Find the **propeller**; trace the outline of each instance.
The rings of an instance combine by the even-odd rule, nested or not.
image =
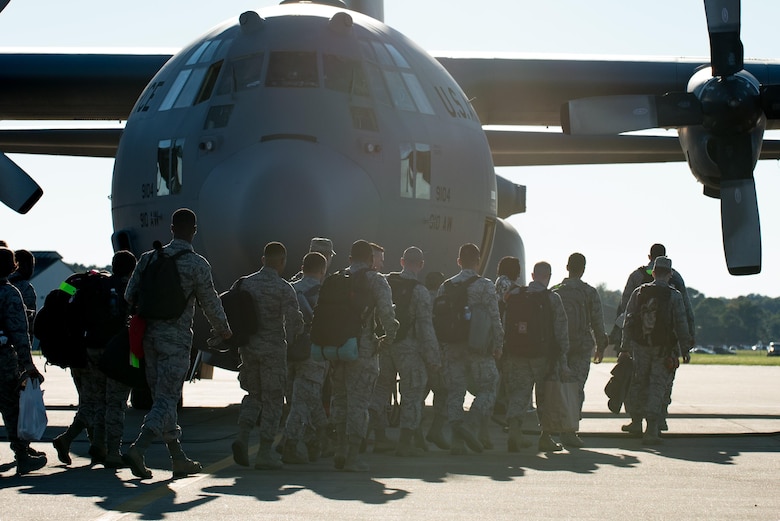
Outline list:
[[[35,181],[15,163],[4,154],[0,153],[0,200],[10,208],[21,214],[27,213],[43,194],[43,191]]]
[[[0,12],[7,6],[10,1],[11,0],[0,0]]]
[[[780,85],[760,85],[757,79],[744,70],[744,51],[740,36],[740,0],[704,0],[710,44],[711,72],[700,70],[689,81],[688,92],[674,92],[661,95],[635,95],[592,97],[569,101],[561,107],[561,122],[565,133],[582,135],[611,134],[654,128],[679,128],[680,140],[694,174],[705,186],[705,194],[720,197],[724,252],[729,273],[736,275],[753,274],[761,271],[761,251],[760,226],[753,170],[759,154],[767,119],[780,119]]]

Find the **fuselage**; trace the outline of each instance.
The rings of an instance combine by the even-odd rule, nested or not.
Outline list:
[[[217,27],[172,58],[153,79],[133,109],[117,152],[112,189],[112,206],[115,248],[129,248],[137,254],[151,248],[153,240],[168,241],[170,214],[180,206],[195,209],[199,219],[195,247],[211,261],[218,289],[225,289],[240,275],[257,270],[265,243],[279,240],[288,247],[288,272],[296,272],[312,236],[332,237],[337,254],[335,267],[348,264],[348,248],[357,238],[377,242],[386,248],[386,266],[392,270],[405,247],[416,244],[426,252],[426,269],[454,273],[458,246],[470,241],[484,249],[483,266],[488,262],[496,226],[496,182],[490,151],[479,121],[463,92],[439,63],[403,35],[372,18],[343,9],[305,4],[285,5],[244,14]]]

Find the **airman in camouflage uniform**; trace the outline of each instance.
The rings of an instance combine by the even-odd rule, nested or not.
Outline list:
[[[621,302],[617,310],[618,317],[625,312],[630,297],[633,291],[642,284],[652,282],[652,271],[655,259],[660,256],[666,256],[666,249],[663,244],[655,243],[651,247],[648,257],[650,261],[647,266],[640,267],[633,271],[629,276],[622,294]],[[670,286],[678,290],[682,296],[684,305],[690,341],[689,345],[680,345],[684,364],[690,362],[689,349],[695,344],[695,319],[693,309],[684,280],[678,271],[673,269],[670,281]],[[671,396],[674,378],[676,374],[676,369],[670,380],[663,402],[663,414],[659,421],[659,430],[664,431],[668,430],[666,419],[668,414],[668,407],[671,402]],[[629,425],[624,425],[622,431],[629,432]],[[630,400],[626,404],[626,409],[630,414]],[[618,343],[620,338],[616,338]]]
[[[77,389],[79,397],[79,407],[73,422],[65,432],[54,438],[53,443],[60,461],[68,466],[71,462],[69,451],[72,441],[79,435],[85,424],[88,428],[90,443],[89,453],[93,464],[101,463],[108,468],[119,468],[124,467],[120,452],[127,402],[131,388],[122,383],[107,377],[98,367],[106,345],[111,338],[126,326],[128,315],[128,306],[123,296],[130,276],[136,265],[136,257],[130,252],[122,249],[114,254],[112,261],[112,275],[104,280],[102,291],[105,291],[109,310],[106,322],[96,324],[98,331],[90,330],[86,338],[87,367],[70,369],[77,380]]]
[[[30,280],[34,274],[35,258],[30,251],[24,249],[15,251],[15,255],[18,265],[17,270],[9,276],[9,282],[17,288],[21,295],[27,312],[28,321],[31,329],[37,309],[37,294]]]
[[[396,305],[396,317],[407,331],[405,337],[400,339],[396,335],[396,342],[391,345],[389,351],[400,377],[400,439],[395,453],[399,456],[412,456],[421,454],[421,448],[413,446],[414,437],[421,438],[420,425],[429,376],[437,376],[442,366],[440,350],[432,324],[432,309],[429,292],[416,278],[424,266],[423,251],[416,247],[410,247],[405,250],[401,259],[402,271],[388,274],[387,279],[393,291],[393,298]],[[412,285],[405,316],[400,315],[399,299],[402,287]]]
[[[250,432],[259,419],[260,446],[256,457],[255,468],[265,470],[282,468],[282,463],[272,452],[272,445],[281,420],[287,371],[287,338],[291,340],[303,330],[303,321],[294,289],[281,275],[285,267],[287,253],[285,248],[279,241],[266,244],[262,259],[263,267],[258,271],[242,279],[241,288],[253,297],[259,329],[249,337],[249,344],[238,349],[242,360],[238,378],[242,389],[248,392],[242,400],[238,419],[239,433],[232,445],[234,459],[239,465],[248,466],[248,440]]]
[[[328,419],[322,402],[322,391],[330,363],[326,360],[320,361],[310,358],[300,361],[288,361],[288,377],[293,374],[292,389],[290,396],[290,410],[285,423],[285,442],[282,458],[283,463],[304,463],[317,458],[328,439]],[[328,264],[325,256],[317,252],[310,252],[303,258],[302,277],[293,284],[306,328],[310,327],[313,311],[318,299],[319,288],[326,273]],[[305,439],[308,426],[316,431],[315,439],[308,444],[308,457],[302,457],[298,451],[299,442]]]
[[[581,293],[584,298],[584,304],[583,329],[577,332],[576,336],[569,335],[568,367],[570,375],[580,384],[580,398],[579,409],[581,417],[582,406],[584,402],[584,387],[589,374],[591,357],[600,362],[608,341],[604,326],[602,304],[597,290],[581,279],[585,269],[586,259],[581,253],[574,253],[569,256],[567,264],[569,276],[553,289],[554,291],[561,286],[565,285]],[[560,437],[564,446],[578,448],[585,446],[575,432],[563,432]],[[565,298],[563,293],[560,298]]]
[[[177,422],[177,406],[182,394],[183,385],[189,368],[192,339],[192,328],[196,300],[217,335],[227,340],[232,334],[222,304],[214,288],[210,265],[206,259],[193,251],[192,240],[197,230],[196,216],[190,209],[182,208],[173,212],[171,228],[173,240],[162,248],[162,254],[171,256],[183,251],[193,252],[176,258],[182,291],[190,297],[183,312],[177,319],[161,320],[147,319],[143,343],[147,381],[151,390],[153,400],[152,409],[145,415],[139,436],[123,456],[123,460],[137,477],[149,479],[152,473],[144,464],[144,453],[154,439],[160,437],[164,440],[171,456],[174,478],[198,472],[202,469],[201,464],[186,457],[180,445],[181,429]],[[125,299],[131,307],[138,301],[142,273],[158,253],[150,250],[142,255],[131,277],[125,292]]]
[[[530,446],[531,442],[523,436],[522,427],[523,418],[528,408],[535,386],[537,411],[541,418],[545,414],[544,391],[543,383],[557,368],[564,368],[568,366],[567,358],[569,350],[568,325],[566,314],[560,297],[555,292],[548,292],[552,315],[552,322],[554,341],[558,350],[557,359],[548,354],[537,356],[524,356],[513,351],[513,346],[505,344],[504,371],[508,395],[507,418],[509,427],[508,450],[514,452],[521,448]],[[538,262],[533,266],[532,281],[526,288],[529,293],[546,291],[551,277],[551,265],[546,262]],[[546,452],[562,450],[562,446],[553,440],[549,432],[543,430],[538,441],[538,450]],[[509,298],[520,292],[522,288],[515,288],[509,292]]]
[[[373,453],[389,452],[395,449],[395,442],[387,437],[386,432],[388,421],[386,410],[397,384],[398,370],[389,348],[379,352],[379,371],[369,404],[369,432],[373,431],[374,435]],[[384,268],[384,248],[376,243],[371,242],[372,254],[371,270],[381,273]],[[381,328],[377,328],[380,335],[381,335]]]
[[[623,332],[620,357],[632,356],[634,370],[630,388],[630,413],[633,419],[626,432],[637,434],[642,433],[642,420],[647,419],[647,428],[643,437],[643,444],[659,444],[659,424],[663,416],[663,403],[680,356],[680,346],[690,346],[690,339],[683,298],[679,291],[671,287],[672,263],[668,257],[660,256],[655,259],[652,273],[654,281],[640,286],[631,293],[626,310],[626,322]],[[665,337],[667,345],[650,345],[658,342],[650,339],[644,331],[641,306],[645,303],[641,293],[656,288],[669,289],[669,299],[668,303],[671,322],[657,327],[670,327],[673,331],[653,331],[654,338]],[[661,315],[656,315],[656,323],[662,321]]]
[[[345,471],[368,471],[368,465],[357,457],[368,430],[368,409],[374,385],[379,371],[377,355],[380,349],[386,348],[392,343],[399,325],[394,316],[391,290],[386,280],[382,275],[371,269],[373,252],[370,244],[363,240],[358,240],[351,246],[349,272],[353,274],[363,270],[365,278],[359,282],[362,291],[366,291],[369,304],[363,313],[362,320],[363,327],[358,342],[358,359],[353,361],[335,361],[331,363],[333,379],[332,421],[336,427],[338,442],[334,459],[334,466]],[[384,330],[384,336],[380,338],[375,333],[376,319]]]
[[[26,311],[19,291],[8,282],[8,277],[16,267],[14,252],[7,248],[0,246],[0,332],[0,404],[0,408],[9,441],[16,458],[18,474],[24,474],[42,468],[47,462],[45,455],[33,455],[38,453],[30,449],[29,442],[20,440],[17,435],[17,429],[19,413],[19,383],[23,376],[37,379],[42,382],[43,378],[34,365],[31,356]]]
[[[442,343],[444,374],[445,383],[448,389],[448,417],[453,435],[451,451],[454,454],[465,454],[464,441],[474,452],[482,452],[483,445],[474,433],[479,431],[483,422],[489,421],[496,399],[498,380],[496,360],[501,358],[503,346],[503,331],[496,298],[494,283],[487,278],[479,277],[476,271],[480,261],[480,252],[476,245],[469,243],[461,246],[457,261],[462,270],[442,285],[438,292],[439,296],[444,293],[447,282],[456,284],[463,283],[474,276],[478,277],[467,289],[467,305],[472,309],[480,307],[488,311],[492,324],[492,342],[479,352],[475,351],[469,347],[467,339],[463,342],[446,344]],[[470,408],[467,422],[463,407],[467,389],[475,396]]]
[[[437,373],[429,373],[428,386],[428,390],[433,393],[433,419],[424,439],[432,443],[442,450],[450,450],[451,446],[444,432],[444,428],[448,421],[447,408],[447,389],[444,379],[444,368]],[[436,297],[439,289],[445,278],[444,274],[440,272],[434,271],[428,273],[425,278],[425,285],[429,294],[431,305]],[[439,345],[439,358],[443,360],[441,345]]]

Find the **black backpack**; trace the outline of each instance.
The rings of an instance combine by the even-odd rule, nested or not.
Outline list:
[[[109,314],[110,276],[107,272],[91,271],[72,275],[56,289],[51,291],[47,296],[43,306],[36,316],[33,326],[33,334],[39,341],[39,346],[48,363],[62,367],[83,368],[87,363],[86,347],[102,348],[111,336],[105,331]]]
[[[670,305],[672,288],[646,284],[641,286],[636,296],[638,300],[636,313],[626,317],[627,325],[630,329],[633,338],[640,344],[650,346],[674,347],[677,342],[673,327],[671,304]]]
[[[466,280],[455,284],[449,280],[444,282],[442,294],[434,299],[432,311],[433,326],[438,340],[445,343],[460,343],[468,341],[469,331],[469,317],[464,316],[464,311],[468,303],[467,288],[480,277],[473,276]]]
[[[146,266],[141,274],[138,297],[138,313],[142,318],[161,320],[176,319],[180,317],[184,311],[189,300],[189,296],[184,293],[176,261],[180,256],[194,252],[190,250],[184,250],[172,255],[164,255],[162,248],[158,248],[150,261]]]
[[[535,292],[529,291],[527,287],[522,287],[509,294],[506,304],[505,323],[504,351],[510,354],[526,357],[553,356],[556,346],[554,334],[553,314],[549,290]]]
[[[241,277],[231,289],[219,295],[224,310],[231,328],[233,335],[228,339],[223,341],[228,347],[235,348],[246,346],[249,342],[250,336],[258,331],[260,326],[255,306],[254,299],[249,292],[241,288],[242,283],[245,277]]]
[[[311,342],[319,346],[341,346],[350,338],[359,338],[363,327],[363,314],[369,303],[367,296],[366,279],[366,268],[352,273],[348,270],[342,270],[327,277],[321,287],[317,304],[314,310],[311,327]]]
[[[387,280],[391,288],[393,302],[395,306],[395,317],[399,322],[399,326],[393,343],[398,343],[407,337],[412,326],[412,322],[410,314],[410,305],[414,290],[421,283],[414,279],[408,279],[401,277],[400,273],[393,273],[387,276]]]

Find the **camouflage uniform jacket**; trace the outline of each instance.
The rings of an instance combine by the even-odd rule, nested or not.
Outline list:
[[[37,295],[35,289],[28,279],[24,279],[14,273],[8,278],[9,282],[17,288],[21,295],[29,317],[34,317],[35,313],[37,310]]]
[[[585,294],[587,302],[586,307],[588,314],[588,326],[589,334],[583,334],[581,338],[569,338],[570,346],[577,346],[582,347],[581,352],[586,346],[591,352],[593,349],[595,336],[595,344],[601,352],[607,347],[607,338],[604,325],[602,304],[597,290],[587,283],[578,278],[568,277],[563,279],[562,284],[566,284],[579,289]]]
[[[30,348],[30,340],[28,330],[28,323],[22,298],[16,287],[9,283],[7,278],[1,278],[0,283],[0,329],[7,338],[7,344],[0,349],[7,349],[12,348],[16,351],[19,372],[33,367]],[[5,371],[10,368],[1,368]]]
[[[311,295],[308,301],[305,294],[313,288],[321,285],[321,282],[313,277],[303,275],[299,278],[291,283],[295,291],[299,306],[301,312],[305,323],[310,323],[313,315],[313,309],[317,302],[319,295],[318,291]]]
[[[652,273],[653,265],[652,263],[643,268],[639,268],[630,274],[622,294],[621,302],[617,310],[617,316],[619,316],[626,310],[629,299],[634,290],[644,283],[648,278],[652,278]],[[683,300],[689,334],[692,339],[695,335],[695,319],[692,305],[689,298],[684,280],[679,273],[673,269],[669,285],[679,291]]]
[[[549,298],[553,313],[553,324],[555,340],[560,353],[559,360],[561,367],[566,367],[568,364],[567,358],[570,347],[568,335],[568,322],[563,304],[559,295],[554,292],[550,291]],[[547,287],[536,281],[531,281],[528,286],[527,292],[538,292],[547,290]]]
[[[291,340],[303,331],[303,319],[300,311],[296,294],[290,283],[283,279],[274,268],[263,267],[258,271],[243,278],[242,289],[250,293],[254,300],[259,326],[258,332],[250,336],[249,347],[262,351],[273,350],[286,347],[286,339]]]
[[[626,310],[626,316],[636,314],[639,310],[638,294],[640,289],[645,286],[658,286],[671,288],[670,303],[672,314],[672,326],[676,335],[678,344],[675,349],[679,355],[679,346],[686,346],[690,345],[691,339],[689,332],[683,297],[677,289],[665,281],[657,280],[650,283],[642,284],[631,293]],[[633,336],[630,328],[624,328],[620,351],[628,351],[633,348],[637,341]]]
[[[394,351],[402,352],[411,350],[419,353],[425,363],[426,367],[441,367],[442,363],[439,345],[433,328],[432,317],[432,303],[430,299],[430,294],[423,284],[417,284],[414,288],[408,308],[410,325],[409,332],[406,337],[393,346]],[[404,268],[399,274],[402,279],[417,280],[416,274]]]
[[[194,252],[191,243],[182,239],[174,239],[163,247],[164,255],[173,255],[183,250],[193,251],[191,255],[183,255],[176,260],[182,288],[189,299],[184,311],[178,319],[162,320],[148,320],[146,334],[155,334],[174,335],[180,343],[192,344],[192,326],[195,310],[195,301],[197,300],[210,324],[218,335],[229,328],[225,313],[220,300],[214,288],[210,265],[205,258]],[[157,252],[154,250],[143,253],[128,283],[125,293],[125,300],[131,305],[138,302],[141,274]]]
[[[503,352],[503,344],[504,332],[500,316],[494,283],[490,280],[484,277],[480,277],[467,288],[467,302],[470,307],[482,307],[488,310],[492,323],[492,328],[493,336],[491,350],[497,356]],[[479,275],[474,269],[463,269],[456,275],[448,280],[452,283],[460,283],[464,282],[470,278]],[[438,295],[444,294],[444,283],[438,290]]]
[[[505,275],[501,275],[496,279],[495,286],[496,294],[498,301],[503,301],[506,294],[513,286],[519,286],[518,282],[509,278]]]
[[[368,293],[367,299],[369,303],[362,316],[363,327],[359,341],[359,346],[375,346],[378,339],[375,333],[376,319],[380,323],[384,331],[384,339],[385,345],[390,345],[395,337],[399,324],[395,319],[392,300],[392,291],[384,276],[372,270],[367,270],[365,274],[364,288]],[[351,273],[368,269],[368,264],[358,262],[350,265],[347,269]]]

